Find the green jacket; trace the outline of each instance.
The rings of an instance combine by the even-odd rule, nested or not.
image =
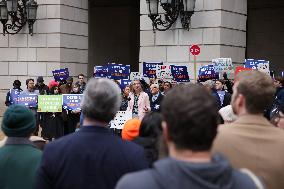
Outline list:
[[[36,178],[36,172],[42,156],[42,152],[33,145],[28,139],[24,138],[12,137],[8,137],[8,138],[4,146],[0,148],[0,189],[31,189],[34,187],[34,183]]]

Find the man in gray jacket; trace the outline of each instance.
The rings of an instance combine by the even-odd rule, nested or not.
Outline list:
[[[214,155],[210,153],[213,141],[217,133],[217,122],[218,116],[215,100],[206,90],[203,86],[191,84],[191,85],[178,86],[171,90],[164,99],[162,106],[162,113],[164,118],[163,127],[163,134],[169,150],[169,158],[158,161],[154,164],[153,168],[130,174],[125,175],[117,184],[116,189],[172,189],[183,188],[206,189],[248,189],[263,188],[262,184],[254,174],[248,170],[242,172],[233,169],[225,158],[220,155]]]

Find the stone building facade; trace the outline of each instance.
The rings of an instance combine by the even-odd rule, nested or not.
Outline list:
[[[213,58],[224,57],[231,57],[235,65],[242,64],[245,58],[254,58],[272,60],[274,68],[279,70],[284,69],[280,59],[284,58],[284,54],[281,50],[283,46],[284,18],[284,3],[280,0],[196,0],[195,12],[191,21],[191,27],[189,31],[182,29],[180,20],[170,29],[163,32],[159,31],[153,32],[151,21],[147,16],[148,12],[146,5],[146,0],[37,0],[38,6],[37,20],[34,26],[34,36],[29,36],[26,25],[18,35],[0,35],[0,89],[4,93],[10,88],[15,79],[21,80],[24,88],[26,78],[35,78],[40,75],[44,77],[47,84],[52,78],[52,70],[69,67],[70,74],[75,77],[78,73],[82,73],[91,76],[93,71],[93,66],[113,61],[120,63],[131,64],[134,71],[141,70],[143,61],[162,61],[166,64],[173,64],[188,65],[190,78],[194,78],[194,69],[193,58],[189,53],[190,44],[198,44],[201,48],[201,53],[197,58],[197,69],[202,65],[209,63]],[[0,31],[2,31],[2,24],[0,24]],[[3,99],[0,104],[3,105]]]

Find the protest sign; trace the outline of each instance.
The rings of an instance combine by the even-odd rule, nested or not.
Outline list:
[[[131,119],[132,119],[132,112],[130,111],[118,111],[116,115],[115,114],[115,118],[111,121],[110,125],[112,126],[109,128],[122,129],[123,129],[125,122]]]
[[[63,94],[62,97],[63,104],[63,108],[67,110],[81,110],[81,103],[83,95],[84,94]]]
[[[19,96],[18,96],[16,104],[25,106],[31,108],[36,108],[37,106],[37,101],[38,95],[36,94],[19,94]]]
[[[62,96],[60,95],[39,95],[38,98],[38,112],[62,112]]]
[[[263,60],[250,59],[246,59],[245,62],[245,68],[249,68],[258,70],[267,74],[270,75],[269,65],[269,61]]]
[[[202,66],[199,70],[199,76],[198,76],[200,80],[218,79],[219,79],[219,77],[218,73],[215,72],[215,70],[214,65],[204,65],[206,66]]]
[[[65,80],[69,77],[69,73],[68,68],[66,68],[64,69],[56,70],[52,71],[54,79],[56,80],[54,81],[61,81]]]
[[[157,65],[156,68],[156,75],[158,79],[171,79],[173,78],[171,70],[171,66],[169,65]]]
[[[187,67],[185,66],[179,66],[171,65],[171,70],[173,78],[174,81],[181,82],[189,82],[189,75],[187,69]]]
[[[97,78],[108,78],[109,75],[108,70],[108,66],[95,66],[94,69],[94,77]]]
[[[235,75],[236,78],[237,74],[243,71],[250,70],[252,70],[252,68],[245,68],[241,66],[238,66],[237,68],[236,66]]]
[[[125,65],[113,63],[109,63],[108,65],[109,77],[114,80],[127,79],[129,79],[130,73],[130,65]]]
[[[131,84],[131,80],[127,79],[122,79],[120,82],[120,88],[123,89],[127,86],[129,86]]]
[[[155,78],[156,76],[156,69],[157,65],[163,65],[163,62],[143,62],[143,75],[148,77],[149,78]]]
[[[222,72],[228,72],[234,69],[232,62],[232,59],[230,58],[215,58],[217,59],[212,59],[212,64],[213,62],[215,72],[221,73]]]
[[[143,74],[139,72],[131,72],[130,75],[130,80],[132,80],[139,79],[139,80],[143,78]]]
[[[11,89],[10,92],[10,101],[11,105],[17,103],[17,100],[21,92],[20,90],[16,89]]]

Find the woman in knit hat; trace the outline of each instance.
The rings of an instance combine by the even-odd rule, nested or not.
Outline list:
[[[28,139],[34,131],[36,127],[36,122],[34,114],[27,108],[23,106],[17,105],[12,105],[5,111],[2,123],[1,128],[5,135],[8,137],[6,141],[4,146],[0,150],[0,169],[2,174],[0,174],[0,188],[18,189],[21,188],[33,188],[34,183],[37,169],[41,158],[42,152],[34,146],[34,144]]]

